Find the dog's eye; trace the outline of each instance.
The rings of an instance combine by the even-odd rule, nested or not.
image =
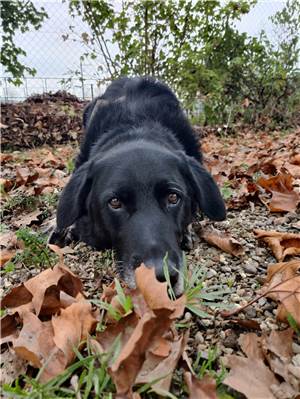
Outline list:
[[[175,193],[169,193],[168,197],[167,199],[169,204],[172,205],[176,205],[179,201],[180,197]]]
[[[116,197],[115,197],[110,200],[109,201],[109,205],[114,209],[118,209],[122,207],[122,204],[120,200]]]

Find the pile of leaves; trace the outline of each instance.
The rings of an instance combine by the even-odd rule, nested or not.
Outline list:
[[[79,142],[82,129],[82,113],[85,103],[76,98],[76,97],[64,92],[59,92],[55,94],[46,94],[29,97],[26,101],[17,103],[5,103],[1,104],[1,117],[2,149],[33,148],[45,144],[60,144],[70,142]]]
[[[227,203],[228,209],[238,209],[248,206],[250,202],[260,201],[272,212],[295,212],[300,202],[300,156],[299,152],[300,144],[300,129],[287,135],[279,132],[270,133],[262,132],[255,135],[251,132],[244,132],[236,137],[223,137],[223,139],[211,134],[203,139],[202,148],[205,155],[205,164],[221,188],[222,193]]]

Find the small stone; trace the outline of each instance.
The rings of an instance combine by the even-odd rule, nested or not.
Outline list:
[[[250,306],[246,308],[244,312],[245,312],[246,316],[250,319],[255,318],[257,314],[255,308],[251,306]]]
[[[222,269],[223,273],[224,272],[230,273],[231,272],[231,268],[228,266],[223,266]]]
[[[267,301],[268,300],[264,297],[260,298],[258,301],[258,305],[261,307],[265,305]]]
[[[207,345],[202,343],[200,344],[198,344],[197,347],[197,351],[200,352],[205,351],[206,348],[207,350]]]
[[[251,260],[253,261],[247,261],[249,262],[245,263],[244,268],[245,272],[251,274],[256,274],[257,272],[258,262]]]
[[[293,365],[297,367],[300,367],[300,354],[296,354],[298,355],[293,356],[292,361]]]
[[[236,348],[237,344],[237,334],[232,330],[228,332],[228,334],[223,341],[223,345],[227,348],[232,348],[232,349]]]
[[[289,222],[289,218],[286,216],[282,217],[279,217],[274,220],[273,223],[275,226],[287,224]]]
[[[237,296],[238,295],[241,297],[245,295],[246,290],[241,288],[242,289],[239,289],[235,292],[237,292]]]
[[[203,334],[199,331],[198,331],[195,336],[195,342],[199,344],[203,344],[204,343],[204,339]]]
[[[235,351],[231,348],[224,348],[224,353],[225,353],[229,355],[233,353]]]
[[[213,320],[209,319],[201,319],[200,322],[201,325],[207,328],[208,327],[213,325]]]
[[[230,301],[236,302],[240,302],[241,300],[240,296],[236,294],[232,294],[230,298],[232,300]]]
[[[192,314],[190,312],[186,312],[184,316],[184,318],[186,321],[190,321],[192,318]]]
[[[222,253],[219,258],[220,263],[226,264],[227,262],[225,257]]]
[[[300,354],[300,345],[296,344],[298,343],[293,342],[292,345],[292,349],[295,354]]]
[[[265,316],[271,318],[273,317],[273,315],[269,310],[265,310],[264,313]]]
[[[206,277],[209,279],[210,278],[214,277],[218,274],[214,269],[210,269],[207,273]]]

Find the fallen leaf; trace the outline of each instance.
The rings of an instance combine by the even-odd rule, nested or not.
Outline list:
[[[245,334],[241,334],[239,338],[238,342],[241,348],[246,355],[248,359],[259,359],[264,360],[264,358],[262,350],[260,337],[258,336],[254,333],[249,333]]]
[[[168,296],[167,284],[158,282],[155,276],[155,270],[143,265],[136,269],[136,279],[137,289],[130,292],[134,309],[132,313],[122,318],[117,322],[108,325],[105,331],[97,334],[97,340],[100,345],[97,351],[108,351],[117,337],[120,341],[120,353],[110,366],[110,373],[116,386],[118,396],[131,398],[134,384],[139,383],[147,383],[159,378],[158,382],[153,385],[153,390],[159,394],[169,390],[173,371],[184,349],[185,339],[172,332],[175,318],[183,314],[186,299],[184,295],[173,302]],[[109,303],[114,304],[114,289],[113,285],[105,290],[102,300],[105,298]]]
[[[300,275],[298,274],[300,269],[300,259],[296,259],[289,262],[284,262],[276,264],[272,264],[268,266],[267,277],[265,284],[260,290],[263,295],[279,302],[279,306],[277,310],[277,319],[286,322],[288,314],[291,314],[298,324],[300,323]]]
[[[15,250],[1,250],[0,257],[0,263],[1,267],[3,266],[15,256],[16,252]]]
[[[146,354],[146,358],[140,371],[136,378],[135,384],[143,384],[152,383],[151,386],[154,392],[156,392],[159,396],[163,392],[168,392],[170,388],[173,375],[173,373],[182,354],[186,345],[187,335],[171,340],[168,343],[169,352],[167,356],[162,356],[162,353],[160,351],[159,355],[154,355],[150,349]],[[154,384],[153,381],[158,381]]]
[[[276,176],[268,178],[260,178],[256,183],[272,194],[272,197],[268,205],[271,212],[282,212],[284,211],[289,212],[295,212],[300,201],[300,196],[293,188],[293,179],[291,175],[285,173],[281,173]]]
[[[45,382],[57,375],[63,372],[67,365],[67,362],[64,353],[56,347],[53,338],[53,330],[51,322],[42,322],[37,316],[30,312],[28,312],[23,315],[23,326],[18,337],[14,342],[13,348],[17,355],[21,358],[28,361],[33,367],[40,368],[43,366],[43,372],[40,381]]]
[[[15,227],[19,228],[23,226],[30,226],[36,222],[41,223],[41,217],[43,213],[41,210],[37,209],[38,210],[33,211],[22,216],[12,222],[12,223]]]
[[[75,354],[73,348],[77,348],[82,341],[86,340],[88,334],[94,331],[97,321],[92,314],[92,305],[87,301],[85,300],[74,303],[65,309],[62,309],[58,316],[53,316],[51,321],[54,333],[53,340],[57,348],[58,348],[64,353],[67,364],[70,364],[75,357]]]
[[[271,386],[279,385],[279,382],[269,368],[265,365],[263,360],[254,358],[247,358],[235,355],[227,355],[223,360],[225,366],[230,368],[230,372],[224,379],[223,383],[244,394],[249,399],[256,399],[260,398],[265,399],[276,399],[271,388]]]
[[[202,238],[210,244],[211,244],[234,256],[239,256],[244,254],[244,250],[241,244],[233,238],[227,233],[221,232],[211,227],[207,229],[203,229],[200,233],[200,237]]]
[[[153,267],[147,267],[143,264],[138,268],[136,270],[136,284],[145,301],[148,306],[155,314],[161,310],[165,311],[168,310],[171,312],[170,318],[173,319],[180,317],[183,314],[186,302],[186,298],[184,294],[179,298],[177,300],[173,301],[169,298],[167,288],[167,283],[158,281],[155,276],[155,271]]]
[[[272,230],[268,231],[256,229],[254,232],[256,235],[256,237],[261,239],[268,244],[268,245],[272,250],[277,260],[280,261],[284,260],[285,257],[289,255],[295,255],[300,254],[300,233],[289,233],[273,231]]]
[[[216,383],[215,379],[207,375],[206,375],[200,380],[194,376],[191,372],[184,372],[184,378],[188,388],[189,394],[189,399],[216,399],[218,398],[216,390]]]

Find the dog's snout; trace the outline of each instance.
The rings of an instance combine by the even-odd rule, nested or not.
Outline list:
[[[168,273],[170,280],[172,286],[173,286],[177,283],[178,279],[178,270],[177,272],[178,267],[175,266],[172,262],[168,262],[168,271],[165,271],[164,264],[164,260],[159,258],[160,259],[149,259],[144,262],[148,267],[153,267],[155,270],[156,277],[158,281],[163,282],[165,282],[167,278],[166,273]]]

